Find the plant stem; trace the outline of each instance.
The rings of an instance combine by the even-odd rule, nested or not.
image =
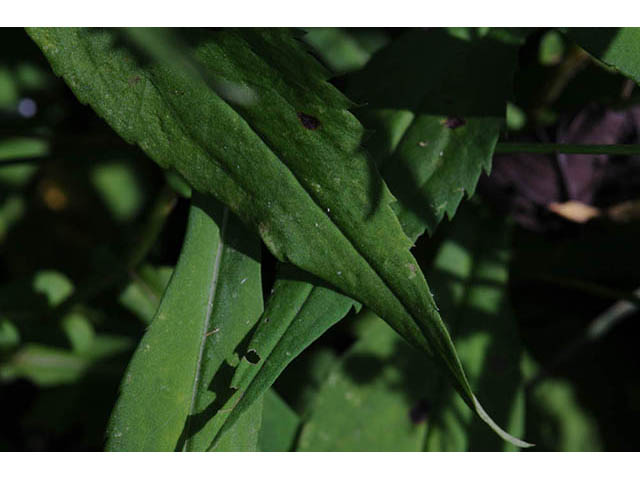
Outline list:
[[[498,143],[495,150],[496,154],[515,153],[528,153],[551,154],[555,153],[599,155],[603,154],[608,155],[640,155],[640,145],[634,144],[568,144],[546,143]]]

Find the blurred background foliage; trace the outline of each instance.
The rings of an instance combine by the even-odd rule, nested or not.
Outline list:
[[[0,29],[4,48],[0,61],[0,450],[103,450],[105,428],[126,364],[153,314],[176,261],[185,231],[188,189],[118,137],[53,74],[40,52],[21,29]],[[483,176],[478,194],[450,221],[443,222],[432,237],[421,237],[414,249],[439,303],[457,314],[447,319],[464,362],[488,391],[509,391],[518,400],[508,412],[498,400],[484,401],[495,408],[490,413],[543,450],[638,450],[635,433],[640,425],[640,378],[634,373],[639,363],[635,344],[640,332],[637,289],[640,285],[640,224],[633,205],[640,181],[640,158],[565,158],[566,169],[551,168],[559,159],[542,155],[496,155],[492,177]],[[472,417],[431,371],[433,367],[375,316],[365,311],[351,314],[293,361],[266,396],[259,445],[262,450],[345,450],[500,449],[502,445],[455,433],[474,430]],[[541,29],[531,34],[521,50],[513,100],[507,106],[506,140],[638,143],[640,93],[628,80],[594,61],[558,31]],[[362,67],[374,52],[402,33],[400,29],[308,29],[305,39],[311,52],[335,74],[334,85],[346,90],[351,73]],[[548,203],[562,201],[567,189],[584,192],[585,203],[600,211],[628,202],[625,215],[604,215],[582,224],[571,214],[560,215],[549,210]],[[275,262],[265,249],[262,266],[265,295],[273,283]],[[501,356],[493,334],[497,328],[516,356]],[[484,365],[474,363],[474,356],[487,349],[495,352]]]

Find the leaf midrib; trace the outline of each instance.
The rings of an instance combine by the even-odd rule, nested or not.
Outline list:
[[[228,221],[229,210],[226,206],[224,210],[222,223],[220,227],[219,243],[218,243],[210,287],[206,312],[203,321],[202,337],[197,360],[196,366],[190,406],[187,418],[186,430],[187,434],[182,451],[187,451],[190,440],[190,430],[191,418],[195,410],[195,400],[200,386],[202,361],[208,332],[211,326],[211,316],[218,286],[221,261],[226,246],[225,239],[226,229]]]

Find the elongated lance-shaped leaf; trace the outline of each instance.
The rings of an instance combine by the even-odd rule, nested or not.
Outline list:
[[[232,362],[233,351],[260,316],[262,309],[258,238],[246,231],[237,218],[213,199],[194,194],[184,245],[178,262],[154,319],[141,341],[126,372],[119,397],[109,424],[107,449],[123,451],[172,451],[177,448],[189,450],[207,447],[210,439],[205,439],[209,425],[201,420],[216,402],[222,403],[229,383],[215,373],[233,371],[225,362]],[[255,448],[260,421],[261,403],[256,402],[241,420],[228,433],[230,438],[220,439],[228,449]],[[253,418],[253,427],[245,423]]]
[[[406,111],[394,112],[364,109],[364,118],[373,118],[376,130],[369,145],[375,157],[386,167],[382,172],[385,179],[402,183],[402,189],[411,179],[402,176],[408,173],[396,171],[399,163],[409,164],[414,173],[429,178],[423,186],[424,193],[444,186],[450,181],[449,191],[456,191],[460,176],[470,175],[467,191],[473,191],[482,166],[488,167],[503,119],[506,100],[514,67],[519,37],[501,40],[497,31],[491,39],[474,37],[459,38],[446,31],[425,34],[420,31],[401,38],[379,54],[365,72],[352,79],[352,90],[370,91],[373,87],[392,88],[376,70],[390,68],[389,62],[397,62],[397,57],[407,58],[403,66],[407,75],[416,70],[413,54],[414,40],[422,49],[419,55],[435,51],[439,69],[434,77],[432,72],[416,89],[426,97],[422,102],[426,105],[438,92],[437,87],[457,100],[458,109],[477,110],[474,117],[469,119],[469,128],[449,129],[441,124],[444,117]],[[232,424],[236,415],[273,382],[278,374],[302,349],[288,347],[283,351],[273,353],[272,346],[277,341],[285,345],[291,345],[289,337],[294,330],[288,327],[295,321],[291,311],[300,313],[309,300],[326,306],[324,313],[316,315],[315,323],[322,322],[323,328],[301,329],[295,335],[305,337],[304,346],[311,343],[327,329],[341,319],[348,309],[348,299],[340,299],[341,295],[329,289],[311,290],[316,288],[302,281],[283,281],[283,288],[276,287],[269,302],[279,306],[283,302],[289,308],[275,308],[271,312],[269,306],[253,337],[250,348],[260,360],[255,365],[243,360],[235,375],[234,383],[242,400],[234,404],[230,402],[228,409],[238,409],[226,419],[226,426]],[[500,43],[500,55],[491,58],[495,69],[480,69],[483,92],[479,93],[462,82],[442,85],[442,74],[467,75],[479,61],[487,60],[473,55],[484,53],[496,42]],[[391,137],[405,135],[409,137],[433,135],[443,145],[448,144],[450,160],[435,173],[433,161],[443,162],[433,151],[430,157],[422,150],[428,142],[408,142],[404,151],[401,143],[385,144]],[[415,215],[413,202],[403,201],[400,194],[401,201],[394,205],[398,218],[414,220],[402,222],[406,234],[414,241],[430,225]],[[460,62],[459,57],[440,54],[443,35],[447,42],[459,44],[458,51],[474,60],[470,65]],[[385,118],[389,112],[389,122],[375,123],[375,118]],[[405,124],[403,119],[412,116],[415,121]],[[429,207],[428,203],[417,206],[418,211]],[[327,55],[336,55],[335,51],[321,52]],[[478,96],[484,97],[486,104],[478,100]],[[442,215],[433,217],[435,222],[441,219]],[[312,43],[318,48],[323,48],[322,44]],[[462,30],[457,35],[471,32]],[[267,373],[267,364],[271,373]]]
[[[389,206],[392,197],[373,165],[360,147],[363,128],[348,109],[352,104],[326,80],[327,73],[286,30],[189,30],[181,33],[206,75],[202,78],[162,62],[139,58],[110,30],[66,29],[28,29],[59,75],[63,76],[81,102],[89,103],[126,141],[138,144],[156,162],[181,174],[197,191],[215,196],[254,229],[279,260],[290,262],[328,282],[346,294],[369,306],[411,343],[434,355],[449,375],[466,402],[500,434],[509,437],[491,422],[471,391],[446,328],[440,318],[423,275],[409,250],[411,244]],[[216,93],[207,79],[212,77],[236,90],[252,92],[237,100]]]
[[[517,63],[517,52],[526,32],[517,29],[480,31],[476,29],[431,29],[409,31],[375,54],[363,70],[352,77],[350,84],[354,96],[367,105],[356,112],[366,127],[375,132],[367,146],[380,166],[385,180],[398,200],[394,207],[406,234],[413,240],[427,230],[432,233],[445,214],[452,218],[465,193],[472,196],[482,170],[489,172],[494,149],[504,122],[507,101],[511,93],[513,77]]]
[[[391,330],[376,319],[328,376],[316,399],[314,410],[301,432],[298,449],[316,451],[419,451],[424,449],[436,451],[493,450],[514,449],[513,445],[503,442],[479,421],[435,371],[433,365],[425,362]],[[508,426],[513,433],[522,434],[524,424],[524,398],[520,367],[521,348],[516,329],[516,322],[506,303],[508,262],[509,227],[469,203],[458,214],[449,235],[441,246],[429,273],[439,302],[449,313],[450,325],[461,359],[467,370],[472,387],[481,397],[489,399],[500,422]]]
[[[640,27],[624,27],[622,28],[573,28],[567,29],[567,35],[592,55],[606,64],[615,68],[620,72],[640,84]]]
[[[209,302],[209,320],[202,338],[199,355],[200,369],[197,373],[190,412],[184,431],[184,450],[203,451],[210,446],[215,417],[210,417],[232,392],[229,388],[230,376],[237,361],[236,348],[257,321],[263,309],[260,269],[260,245],[258,237],[248,232],[237,219],[225,207],[220,228],[220,242],[216,253],[217,271]],[[214,449],[218,450],[231,450],[235,451],[256,450],[261,419],[260,397]],[[200,196],[196,194],[195,199],[199,200]]]

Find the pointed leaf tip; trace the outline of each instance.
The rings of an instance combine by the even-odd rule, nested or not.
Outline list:
[[[535,444],[529,443],[515,437],[503,430],[488,414],[483,408],[475,395],[472,395],[475,410],[479,417],[498,435],[504,440],[520,448],[529,448],[535,446]]]

